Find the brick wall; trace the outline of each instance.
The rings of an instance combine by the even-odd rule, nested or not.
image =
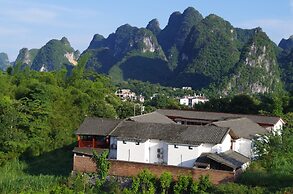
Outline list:
[[[73,160],[73,171],[84,172],[96,172],[96,165],[94,161],[93,161],[91,157],[86,156],[82,156],[74,155]]]
[[[235,175],[233,172],[222,171],[218,170],[194,169],[181,167],[161,165],[140,163],[114,160],[110,160],[110,169],[109,174],[115,176],[126,176],[128,177],[135,176],[139,173],[144,169],[149,169],[154,175],[159,176],[164,172],[167,171],[171,173],[175,179],[180,175],[191,175],[194,179],[198,179],[202,175],[208,175],[212,183],[217,184],[221,183],[234,181]],[[90,157],[76,156],[74,158],[73,170],[81,172],[95,172],[96,168],[95,164]]]

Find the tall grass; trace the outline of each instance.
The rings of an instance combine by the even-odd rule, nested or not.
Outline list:
[[[15,160],[8,163],[4,166],[0,168],[0,193],[48,193],[50,189],[51,189],[59,185],[61,183],[60,182],[65,178],[52,175],[33,175],[27,174],[24,172],[28,165],[24,162],[16,160]]]

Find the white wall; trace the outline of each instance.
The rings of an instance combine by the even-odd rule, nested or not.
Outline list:
[[[233,144],[233,150],[249,158],[253,157],[252,156],[252,141],[248,139],[242,138],[240,138],[236,140],[235,141]]]
[[[148,141],[148,146],[147,144],[149,151],[149,163],[167,163],[167,159],[168,151],[167,144],[165,142],[157,140],[151,139],[149,140]]]
[[[219,153],[227,151],[231,149],[231,137],[228,133],[224,138],[224,139],[221,144],[218,144],[212,147],[212,152],[217,153]]]
[[[275,135],[281,135],[284,123],[282,119],[281,119],[273,126],[264,127],[267,131],[271,132]]]
[[[117,160],[129,161],[138,162],[149,163],[149,159],[148,157],[149,155],[149,151],[147,145],[146,147],[147,142],[140,142],[139,145],[136,145],[137,142],[131,141],[125,141],[125,143],[124,144],[122,140],[117,140]]]
[[[201,149],[202,153],[205,153],[212,152],[212,149],[214,145],[212,144],[201,144]]]
[[[195,160],[199,157],[202,152],[201,150],[201,146],[190,146],[191,149],[190,150],[188,145],[168,144],[168,160],[167,164],[170,165],[188,167],[193,167]],[[176,145],[177,147],[178,148],[173,147]]]
[[[274,126],[272,129],[273,134],[281,135],[282,134],[283,124],[282,120],[280,119]]]
[[[163,163],[169,165],[188,167],[193,167],[195,161],[202,153],[209,152],[223,152],[229,150],[231,146],[231,138],[228,133],[221,144],[214,145],[212,144],[190,145],[175,144],[177,147],[175,148],[174,144],[170,144],[163,141],[158,140],[150,139],[144,142],[140,142],[137,146],[137,142],[129,141],[125,141],[125,143],[121,140],[116,139],[111,137],[110,144],[117,142],[117,151],[113,149],[110,149],[110,158],[115,159],[115,154],[117,159],[118,160],[129,161],[147,163]],[[158,149],[160,149],[160,155],[163,157],[158,157]]]
[[[189,104],[188,105],[189,102],[187,98],[181,98],[179,101],[179,102],[181,105],[185,105],[188,106]]]
[[[224,152],[231,149],[231,137],[228,133],[221,144],[214,145],[212,144],[203,144],[196,146],[190,146],[193,149],[189,149],[188,145],[177,145],[176,143],[177,148],[174,147],[174,144],[168,144],[168,160],[167,164],[170,165],[180,166],[189,167],[193,167],[195,161],[202,153],[213,152],[218,152],[216,153]]]

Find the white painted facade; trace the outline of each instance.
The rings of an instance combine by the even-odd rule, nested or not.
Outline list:
[[[182,105],[183,105],[187,106],[192,107],[196,104],[208,102],[209,100],[204,96],[200,95],[196,95],[194,96],[185,96],[179,99],[179,103]]]
[[[149,163],[162,164],[167,164],[168,156],[168,151],[167,144],[165,142],[157,140],[151,139],[150,139],[146,142],[148,142],[149,156]]]
[[[136,162],[149,163],[149,152],[147,144],[149,143],[145,142],[127,141],[120,140],[117,140],[117,160],[129,161]]]
[[[169,165],[187,167],[193,167],[194,164],[196,160],[200,155],[203,151],[201,147],[201,145],[188,145],[172,144],[168,144],[168,160],[167,164]],[[207,149],[209,148],[205,147],[206,150],[211,150],[212,146],[211,144],[210,149]]]
[[[264,125],[264,127],[267,131],[272,132],[275,136],[275,134],[280,135],[282,134],[283,125],[286,123],[281,119],[279,119],[279,121],[272,126],[269,126],[265,127]]]
[[[283,125],[285,124],[283,120],[281,119],[273,126],[272,130],[273,134],[281,135],[282,133]]]
[[[232,146],[232,150],[237,152],[249,158],[251,158],[253,154],[252,151],[252,140],[243,138],[238,138],[240,139],[236,139],[233,143]]]
[[[227,151],[231,149],[231,143],[232,139],[230,135],[228,133],[224,138],[221,144],[214,145],[212,148],[212,152],[217,153],[219,153]]]
[[[173,144],[159,140],[149,139],[143,142],[137,142],[133,141],[116,139],[115,137],[111,137],[110,142],[111,147],[110,152],[110,158],[125,161],[140,162],[144,163],[163,164],[178,166],[189,167],[193,167],[194,163],[199,156],[203,153],[208,152],[213,152],[217,153],[224,152],[230,149],[231,145],[231,135],[227,134],[221,144],[214,145],[214,144],[187,145],[179,144]],[[114,143],[117,143],[117,150],[111,148]]]

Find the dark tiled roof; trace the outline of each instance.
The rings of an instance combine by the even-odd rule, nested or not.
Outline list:
[[[156,139],[163,140],[169,143],[188,144],[195,145],[203,143],[217,144],[222,142],[222,141],[229,131],[230,129],[216,126],[201,126],[189,125],[191,126],[184,125],[172,124],[150,123],[142,123],[129,121],[125,121],[118,126],[110,135],[123,139],[129,139],[133,140],[142,141],[149,139]]]
[[[259,124],[274,125],[282,118],[278,117],[269,116],[255,115],[237,114],[225,113],[211,112],[182,110],[175,110],[163,109],[159,109],[155,112],[157,112],[164,115],[169,117],[182,118],[189,119],[193,120],[193,119],[210,121],[214,122],[215,121],[225,120],[231,118],[240,118],[244,117],[250,119],[255,122]]]
[[[92,156],[93,154],[93,150],[94,150],[98,153],[96,154],[101,154],[103,152],[108,150],[109,149],[97,148],[84,148],[76,147],[73,149],[73,153],[76,153],[85,155]]]
[[[110,134],[110,133],[122,120],[109,119],[93,117],[90,117],[86,118],[79,128],[75,133],[78,135],[101,135],[105,136]]]
[[[234,169],[238,169],[239,168],[244,164],[251,161],[250,160],[250,159],[246,157],[241,154],[231,150],[228,150],[228,151],[221,153],[205,153],[201,154],[199,158],[196,160],[195,165],[196,167],[197,165],[198,164],[207,163],[208,159],[215,161],[221,164],[225,165]]]
[[[235,118],[237,119],[233,119],[222,121],[214,122],[213,124],[220,127],[229,127],[232,131],[234,135],[238,138],[243,137],[241,138],[251,139],[257,135],[262,135],[268,132],[265,129],[254,122],[247,118]]]
[[[116,120],[112,119],[92,118],[86,118],[80,127],[76,132],[76,134],[87,135],[109,135],[124,139],[130,139],[139,141],[143,141],[149,139],[155,139],[164,140],[170,143],[187,144],[198,145],[196,144],[205,143],[216,144],[221,143],[223,139],[227,134],[230,130],[228,128],[210,125],[210,126],[183,125],[176,124],[156,123],[149,123],[129,121]]]
[[[154,123],[175,123],[174,121],[168,118],[168,117],[157,112],[150,112],[152,113],[143,114],[145,115],[140,115],[128,118],[130,119],[128,120],[131,120],[137,122]]]

